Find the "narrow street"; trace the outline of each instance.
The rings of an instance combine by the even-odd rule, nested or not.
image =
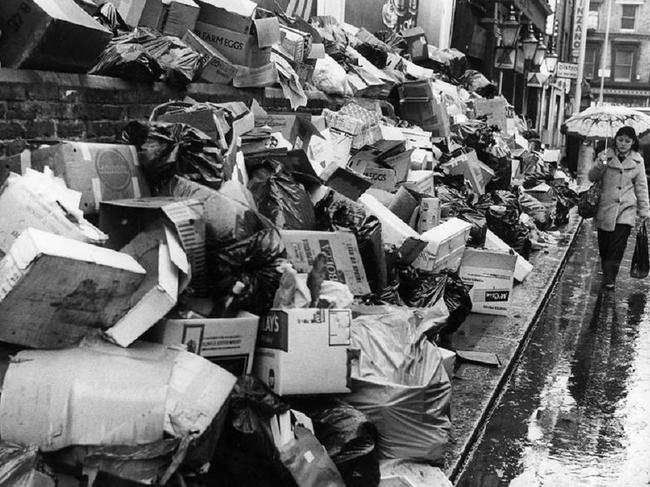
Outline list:
[[[650,279],[633,279],[628,276],[635,239],[630,238],[615,292],[601,292],[599,263],[595,231],[591,221],[585,221],[578,234],[565,268],[540,319],[520,362],[486,425],[485,430],[457,483],[461,487],[519,486],[523,487],[552,486],[636,487],[650,485],[650,329],[648,294]]]

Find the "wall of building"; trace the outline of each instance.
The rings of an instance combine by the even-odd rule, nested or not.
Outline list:
[[[116,78],[37,71],[5,69],[0,69],[0,156],[12,155],[24,149],[28,139],[75,139],[102,142],[112,142],[118,139],[126,122],[132,120],[146,120],[155,107],[170,100],[188,96],[198,101],[224,102],[241,100],[246,102],[255,97],[266,107],[279,110],[291,110],[280,89],[252,90],[239,90],[230,86],[195,83],[185,92],[181,93],[171,90],[162,83],[148,84],[133,84]],[[309,108],[317,113],[332,102],[320,93],[309,93]]]

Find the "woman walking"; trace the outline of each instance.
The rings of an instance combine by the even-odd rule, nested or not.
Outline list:
[[[639,146],[638,138],[634,129],[625,125],[616,132],[614,147],[601,152],[596,159],[595,165],[589,171],[589,180],[593,182],[601,181],[601,195],[595,221],[597,227],[599,251],[603,276],[603,287],[608,290],[613,290],[620,265],[632,227],[636,224],[638,229],[650,215],[648,189],[643,158],[638,152]]]

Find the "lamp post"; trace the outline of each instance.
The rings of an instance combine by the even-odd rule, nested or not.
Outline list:
[[[496,47],[494,59],[494,68],[499,70],[499,94],[502,94],[503,76],[504,70],[514,70],[516,57],[516,45],[521,26],[516,16],[516,12],[513,5],[510,5],[508,16],[506,20],[499,24],[500,38],[500,45]]]
[[[530,65],[535,58],[536,50],[537,52],[539,40],[535,37],[532,24],[529,24],[526,36],[522,41],[522,47],[524,59],[523,86],[522,109],[522,114],[527,118],[528,88],[527,84],[528,73]]]

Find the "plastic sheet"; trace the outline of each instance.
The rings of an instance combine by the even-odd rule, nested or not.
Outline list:
[[[427,340],[424,333],[431,325],[425,320],[421,320],[416,313],[402,309],[395,309],[375,315],[360,316],[353,320],[352,330],[352,344],[361,349],[358,371],[353,368],[351,375],[352,394],[347,398],[350,403],[365,413],[376,426],[379,433],[378,449],[383,458],[409,458],[434,462],[442,459],[450,428],[449,409],[451,386],[438,348]]]
[[[536,198],[527,193],[523,192],[519,197],[519,202],[522,208],[523,212],[532,217],[538,229],[543,230],[549,229],[553,223],[553,219],[546,207],[539,202]]]
[[[175,176],[180,176],[217,190],[225,180],[229,179],[229,173],[226,159],[217,145],[208,135],[190,125],[178,123],[150,122],[145,122],[132,121],[124,128],[122,138],[128,143],[138,147],[140,158],[144,171],[153,193],[159,193],[162,187]]]
[[[380,482],[379,466],[376,447],[377,430],[364,413],[344,402],[340,402],[332,407],[313,411],[309,414],[313,421],[316,436],[323,445],[336,465],[344,480],[347,487],[376,487]]]
[[[35,468],[38,463],[38,449],[35,445],[27,447],[3,441],[0,444],[0,485],[7,486],[31,486]]]

